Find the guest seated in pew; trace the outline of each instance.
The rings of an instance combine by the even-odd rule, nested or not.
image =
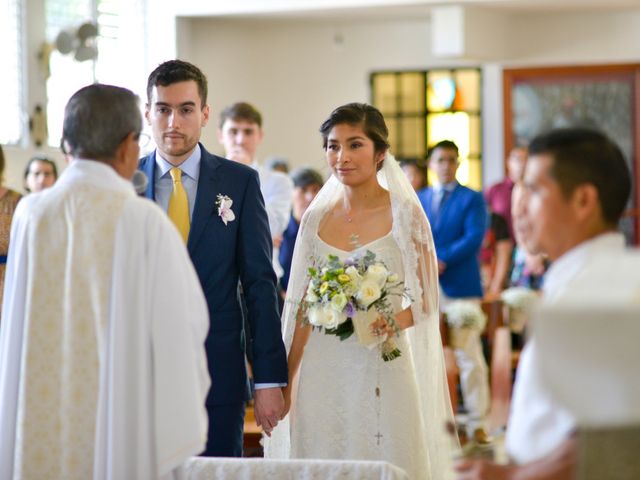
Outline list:
[[[625,249],[623,236],[617,232],[617,226],[631,191],[630,173],[620,149],[602,133],[585,129],[561,129],[539,136],[530,144],[530,155],[526,170],[521,201],[522,214],[514,219],[516,229],[521,232],[526,248],[535,253],[544,252],[553,262],[545,280],[543,291],[545,305],[559,305],[571,301],[596,302],[610,296],[602,287],[604,283],[615,285],[618,301],[622,303],[637,301],[640,278],[620,257],[631,256]],[[511,463],[501,466],[484,459],[461,459],[455,465],[459,480],[486,479],[529,479],[544,480],[574,478],[577,462],[574,415],[557,404],[539,380],[539,357],[534,336],[527,342],[520,359],[506,438],[506,447]],[[613,259],[622,267],[610,271],[607,279],[602,276],[602,266]]]

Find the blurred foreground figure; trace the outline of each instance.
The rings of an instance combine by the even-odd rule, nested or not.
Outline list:
[[[544,307],[569,305],[593,308],[609,305],[620,306],[638,304],[640,288],[637,255],[626,250],[623,235],[616,229],[631,192],[631,176],[620,149],[604,135],[595,131],[578,128],[558,130],[542,135],[531,141],[518,213],[514,220],[514,228],[527,250],[533,254],[545,253],[552,262],[543,286]],[[459,480],[490,479],[546,480],[574,478],[578,461],[576,436],[576,411],[560,406],[541,377],[541,365],[552,360],[556,370],[564,364],[544,354],[535,333],[525,346],[519,361],[506,438],[506,447],[512,464],[496,465],[485,460],[472,459],[462,460],[456,464]],[[606,330],[620,327],[605,314],[601,321],[608,324],[597,337],[607,344],[611,339]],[[585,373],[574,369],[564,369],[562,373],[567,383],[576,384],[575,379]],[[607,405],[601,405],[600,418],[608,416]],[[576,334],[573,347],[586,345]],[[536,318],[536,322],[554,322],[553,318]],[[594,367],[582,365],[590,373]],[[628,383],[638,382],[634,375]]]
[[[51,189],[29,195],[19,204],[12,227],[2,325],[0,332],[0,479],[128,479],[181,478],[181,463],[204,448],[207,434],[207,418],[204,402],[210,385],[203,343],[209,326],[205,300],[180,235],[159,208],[136,195],[130,180],[137,166],[142,123],[136,96],[126,89],[93,84],[74,93],[65,110],[63,140],[73,160],[58,182]]]

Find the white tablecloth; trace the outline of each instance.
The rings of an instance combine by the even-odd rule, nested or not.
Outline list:
[[[387,462],[375,461],[310,460],[279,460],[256,458],[214,458],[194,457],[185,464],[186,476],[188,480],[231,479],[236,480],[263,479],[288,480],[408,480],[408,475],[400,468]]]

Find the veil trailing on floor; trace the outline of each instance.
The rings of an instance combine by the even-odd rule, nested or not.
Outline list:
[[[403,351],[401,355],[410,355],[415,366],[417,387],[419,392],[421,410],[415,413],[415,420],[423,423],[428,451],[432,479],[446,478],[457,442],[446,432],[445,423],[454,420],[447,386],[441,337],[439,328],[438,281],[438,268],[433,240],[429,223],[416,194],[394,157],[387,153],[378,175],[378,181],[390,194],[393,221],[392,234],[402,254],[405,277],[405,284],[412,299],[411,308],[415,325],[407,331],[411,351]],[[282,319],[284,341],[288,353],[291,347],[297,314],[308,285],[307,270],[317,256],[317,234],[321,221],[334,205],[343,199],[344,186],[335,176],[331,176],[314,200],[303,217],[296,242],[285,307]],[[290,414],[273,430],[271,438],[265,438],[265,457],[288,458],[290,454]],[[295,381],[292,396],[292,413],[295,409]]]

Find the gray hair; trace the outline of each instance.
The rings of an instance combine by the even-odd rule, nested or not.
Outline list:
[[[74,157],[79,157],[100,160],[108,160],[113,158],[119,146],[130,133],[139,134],[142,129],[142,119],[138,103],[139,99],[135,94],[124,88],[108,85],[94,84],[82,88],[75,93],[66,105],[63,128],[63,143]]]

